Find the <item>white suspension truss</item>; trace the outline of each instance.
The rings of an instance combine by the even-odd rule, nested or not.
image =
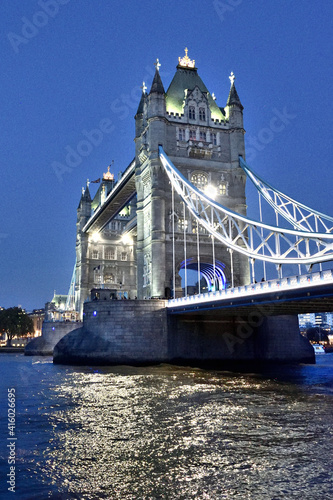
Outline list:
[[[304,264],[308,265],[333,260],[333,235],[329,232],[320,232],[304,228],[310,217],[304,217],[296,223],[294,219],[291,224],[298,229],[283,229],[252,220],[219,204],[200,191],[181,174],[164,152],[163,148],[159,145],[159,156],[173,188],[184,202],[190,212],[197,221],[208,233],[234,251],[245,255],[254,260],[261,260],[277,264]],[[310,212],[319,216],[319,212]]]
[[[290,223],[292,227],[305,231],[331,233],[333,233],[333,218],[310,208],[303,204],[298,202],[275,188],[255,173],[242,157],[239,157],[240,165],[251,181],[252,181],[256,188],[271,206],[276,211]]]

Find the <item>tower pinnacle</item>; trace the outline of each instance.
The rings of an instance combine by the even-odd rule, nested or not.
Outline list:
[[[195,60],[191,60],[188,56],[188,49],[186,46],[185,51],[185,55],[183,58],[179,57],[178,60],[178,66],[181,67],[195,69]]]

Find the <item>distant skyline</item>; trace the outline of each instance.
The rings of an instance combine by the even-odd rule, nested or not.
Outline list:
[[[313,2],[300,0],[272,2],[265,0],[225,0],[204,2],[195,0],[186,4],[174,1],[110,2],[51,0],[12,0],[3,4],[1,10],[1,117],[0,154],[1,174],[0,195],[2,204],[0,235],[0,306],[7,307],[21,305],[28,310],[39,308],[52,299],[53,293],[67,294],[75,260],[76,212],[83,185],[102,176],[110,163],[117,179],[134,157],[134,116],[140,99],[142,82],[150,89],[156,58],[160,60],[162,81],[166,90],[175,72],[178,60],[187,46],[190,58],[195,59],[199,74],[219,106],[225,106],[230,86],[229,75],[233,70],[237,90],[244,108],[245,137],[248,161],[254,170],[276,187],[309,206],[333,216],[332,180],[332,50],[333,41],[332,30],[333,4],[326,1]],[[257,219],[256,199],[249,186],[248,215]]]

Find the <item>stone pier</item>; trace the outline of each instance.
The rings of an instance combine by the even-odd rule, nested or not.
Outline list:
[[[313,363],[315,359],[313,349],[307,340],[300,335],[297,316],[266,316],[258,327],[254,327],[246,321],[231,317],[209,319],[191,318],[167,314],[167,300],[151,300],[95,300],[84,305],[84,319],[82,327],[65,335],[56,345],[53,352],[55,363],[63,364],[96,365],[114,365],[118,364],[137,365],[163,363],[170,363],[199,366],[206,366],[224,369],[235,363],[240,363],[285,362],[302,362]]]

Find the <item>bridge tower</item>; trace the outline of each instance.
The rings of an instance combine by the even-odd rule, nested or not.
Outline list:
[[[82,229],[91,216],[91,202],[92,202],[88,184],[88,182],[86,188],[82,188],[82,195],[77,209],[76,238],[76,257],[75,280],[75,308],[81,315],[82,313],[84,300],[86,299],[90,291],[89,280],[88,252],[89,238],[88,234],[83,232]]]
[[[173,268],[176,268],[176,295],[182,295],[180,271],[184,265],[184,246],[186,245],[186,265],[191,269],[203,270],[205,265],[212,265],[212,239],[199,227],[177,198],[172,210],[172,189],[159,159],[158,148],[161,144],[167,155],[186,178],[200,189],[204,189],[220,203],[239,213],[246,215],[245,175],[239,165],[239,156],[245,157],[243,118],[243,108],[235,86],[235,78],[232,72],[230,78],[230,91],[224,108],[218,106],[214,95],[209,92],[199,75],[194,61],[189,58],[185,48],[185,56],[179,59],[177,70],[167,91],[165,91],[159,71],[160,64],[158,59],[155,64],[156,69],[149,94],[144,83],[141,100],[135,117],[136,125],[136,156],[137,220],[137,284],[138,298],[169,297],[172,289]],[[215,258],[227,282],[239,285],[250,283],[248,258],[236,252],[232,254],[220,243],[214,242]],[[175,261],[173,255],[173,236],[175,240]]]

